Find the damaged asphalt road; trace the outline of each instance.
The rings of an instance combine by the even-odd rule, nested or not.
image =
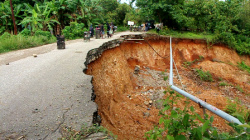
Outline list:
[[[86,75],[82,72],[85,67],[84,64],[87,52],[92,49],[98,47],[103,43],[109,40],[115,39],[124,34],[130,34],[130,32],[125,32],[121,33],[118,33],[110,39],[101,39],[97,40],[93,39],[89,42],[84,42],[81,38],[69,44],[66,43],[66,49],[62,50],[56,50],[56,43],[52,44],[53,49],[45,53],[37,54],[37,57],[33,57],[33,50],[38,48],[34,48],[2,54],[0,56],[0,113],[0,139],[56,139],[61,137],[60,128],[66,126],[78,130],[80,129],[82,125],[91,125],[93,112],[95,112],[97,108],[96,104],[91,101],[92,86],[91,83],[91,76]],[[8,58],[15,57],[21,51],[25,53],[30,53],[29,57],[21,57],[16,61],[8,61]]]

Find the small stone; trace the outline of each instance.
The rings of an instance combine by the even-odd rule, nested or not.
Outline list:
[[[195,94],[201,94],[201,92],[199,91]]]
[[[147,101],[144,102],[145,105],[149,105],[149,102]]]
[[[34,57],[37,57],[37,54],[33,54]]]
[[[152,104],[154,102],[151,100],[149,100],[149,104]]]
[[[149,92],[152,93],[155,91],[151,89],[150,88]]]
[[[138,65],[136,65],[134,70],[134,74],[137,74],[137,76],[140,70],[140,66]]]
[[[150,115],[150,113],[148,112],[143,112],[143,116],[149,117]]]
[[[6,63],[6,65],[9,65],[9,63]]]

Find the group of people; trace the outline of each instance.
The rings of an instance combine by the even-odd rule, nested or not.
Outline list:
[[[107,29],[106,33],[107,31],[107,35],[108,39],[110,37],[112,37],[113,33],[114,35],[115,29],[114,24],[112,22],[110,23],[107,22],[106,25],[107,25]],[[103,40],[104,39],[105,33],[104,25],[103,24],[99,24],[96,28],[96,30],[100,30],[100,36]],[[94,29],[92,25],[91,23],[90,30],[89,30],[91,34],[91,37],[93,37],[94,33]]]

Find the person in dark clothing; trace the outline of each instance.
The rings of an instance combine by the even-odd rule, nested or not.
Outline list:
[[[90,30],[89,29],[91,36],[92,38],[94,34],[94,29],[91,23]]]
[[[107,34],[108,38],[112,36],[109,34],[110,29],[111,29],[109,24],[108,23],[107,21],[106,25],[107,23]]]
[[[145,26],[145,30],[147,33],[148,29],[148,23],[146,23]]]
[[[104,33],[104,28],[103,24],[101,24],[100,31],[100,33],[103,40],[103,38],[105,31]]]

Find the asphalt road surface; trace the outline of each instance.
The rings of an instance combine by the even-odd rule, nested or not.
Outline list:
[[[98,47],[105,42],[120,37],[120,35],[129,34],[139,34],[137,33],[123,32],[121,33],[117,33],[110,39],[93,39],[89,42],[85,42],[81,39],[66,42],[66,49],[62,50],[57,50],[56,43],[51,44],[29,49],[15,51],[3,54],[0,54],[0,139],[48,139],[48,140],[60,138],[61,134],[59,128],[63,126],[71,127],[73,129],[79,130],[82,125],[91,125],[93,112],[98,108],[94,102],[90,101],[91,93],[92,93],[91,76],[86,75],[82,72],[84,68],[84,64],[87,52],[92,49]],[[37,58],[32,55],[37,53]]]

